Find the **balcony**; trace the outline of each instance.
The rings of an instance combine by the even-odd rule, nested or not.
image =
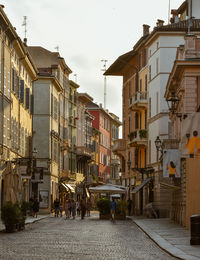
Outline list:
[[[130,141],[129,145],[132,147],[147,146],[148,138],[148,133],[146,129],[139,129],[135,131],[130,133],[129,136]]]
[[[147,109],[148,107],[147,96],[147,92],[137,92],[135,95],[130,98],[130,102],[129,107],[130,108],[133,110],[137,110],[138,111],[142,109]]]
[[[121,156],[125,156],[126,146],[126,140],[124,139],[118,139],[114,141],[114,144],[112,148],[112,152],[116,154],[117,155]]]
[[[84,156],[92,158],[91,157],[93,156],[92,151],[89,147],[83,146],[77,146],[76,149],[76,154],[79,156]]]
[[[120,159],[111,159],[111,165],[120,165]]]

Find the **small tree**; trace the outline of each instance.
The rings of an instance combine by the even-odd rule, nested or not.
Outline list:
[[[105,215],[111,214],[110,213],[110,203],[109,199],[105,198],[102,198],[98,200],[97,203],[97,207],[100,213],[100,214]]]

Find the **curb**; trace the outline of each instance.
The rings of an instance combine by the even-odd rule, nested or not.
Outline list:
[[[147,227],[146,226],[141,224],[142,223],[137,223],[137,220],[135,220],[130,217],[127,218],[131,219],[146,235],[153,241],[164,251],[170,255],[178,259],[183,260],[196,260],[200,259],[194,256],[188,255],[168,242],[163,238],[159,235],[152,231]]]

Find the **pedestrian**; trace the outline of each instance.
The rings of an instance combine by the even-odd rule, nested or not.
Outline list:
[[[33,216],[33,207],[34,199],[32,197],[29,199],[30,207],[30,216]]]
[[[37,198],[35,198],[33,204],[33,217],[36,217],[37,219],[37,215],[39,211],[39,200],[38,202]]]
[[[76,213],[76,202],[72,199],[71,203],[71,207],[72,215],[73,219],[75,219]]]
[[[59,204],[60,204],[58,199],[57,197],[55,201],[54,199],[54,211],[55,217],[58,217],[59,213]]]
[[[69,218],[69,202],[67,199],[65,202],[65,211],[66,219]]]
[[[77,216],[80,216],[80,200],[77,200],[76,204]]]
[[[83,197],[80,202],[81,215],[81,219],[84,219],[86,211],[86,205],[85,198]]]
[[[115,218],[116,204],[115,200],[113,199],[115,198],[112,198],[111,207],[110,205],[111,209],[111,218],[114,223]]]
[[[128,215],[130,216],[131,215],[132,205],[132,201],[129,197],[128,202]]]
[[[87,215],[89,218],[90,214],[91,206],[91,201],[92,200],[88,199],[86,205],[86,209]]]
[[[69,208],[69,217],[71,217],[72,210],[71,203],[71,199],[69,199],[68,210]]]
[[[60,204],[60,208],[59,206],[60,213],[60,217],[62,217],[63,207],[63,205],[61,201]]]

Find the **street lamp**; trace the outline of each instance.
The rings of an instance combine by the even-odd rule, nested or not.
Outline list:
[[[119,173],[120,183],[122,186],[122,175],[121,171]]]
[[[154,141],[157,151],[160,151],[162,154],[163,151],[162,142],[159,137],[158,135],[155,141]]]
[[[167,99],[166,98],[169,109],[169,110],[172,114],[176,114],[175,113],[177,110],[178,104],[180,100],[176,95],[175,97],[175,91],[171,91],[170,94],[171,94]]]

